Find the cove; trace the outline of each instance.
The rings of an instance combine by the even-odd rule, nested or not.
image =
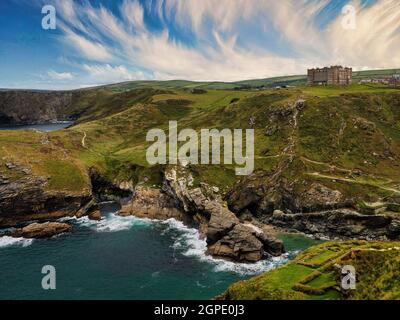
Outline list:
[[[226,290],[232,283],[280,266],[293,257],[301,250],[316,243],[314,240],[298,236],[288,238],[284,240],[289,253],[283,257],[269,259],[252,264],[241,264],[215,259],[205,255],[206,245],[205,241],[199,240],[198,230],[185,227],[182,223],[172,220],[162,222],[139,219],[134,217],[121,217],[106,211],[106,218],[98,223],[85,218],[69,220],[74,224],[74,232],[44,240],[33,240],[0,238],[0,299],[49,299],[53,300],[64,299],[120,299],[125,300],[184,299],[210,299]],[[53,265],[57,271],[57,290],[44,291],[41,286],[43,265]]]

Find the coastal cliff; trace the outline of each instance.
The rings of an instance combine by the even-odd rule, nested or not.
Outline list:
[[[320,96],[301,89],[275,90],[260,92],[213,91],[197,95],[185,89],[147,88],[119,91],[114,87],[75,92],[69,98],[68,93],[54,93],[42,118],[50,119],[56,113],[58,121],[63,115],[78,117],[75,125],[65,130],[49,133],[33,131],[0,131],[0,223],[2,227],[13,226],[31,221],[47,222],[65,216],[91,214],[99,220],[98,201],[115,201],[122,204],[121,215],[133,215],[155,219],[175,218],[198,228],[207,241],[209,254],[242,262],[257,261],[267,255],[280,255],[284,250],[281,242],[275,238],[273,230],[305,233],[320,239],[351,239],[398,240],[400,235],[399,210],[400,178],[399,173],[400,145],[397,126],[400,119],[400,97],[399,93],[363,92]],[[254,172],[246,177],[238,177],[230,165],[149,166],[145,158],[147,144],[144,133],[153,128],[162,128],[172,119],[177,119],[182,126],[196,129],[217,127],[248,128],[250,119],[256,135]],[[14,106],[18,113],[8,106],[7,111],[17,123],[32,122],[21,117],[42,100],[36,97],[14,97],[15,93],[3,93],[2,104],[6,105],[12,101],[30,104],[29,108]]]
[[[214,256],[242,262],[254,262],[260,260],[267,254],[278,256],[284,253],[283,243],[268,232],[262,224],[255,221],[241,221],[228,209],[226,204],[219,196],[217,187],[213,187],[204,183],[197,187],[193,187],[193,176],[183,167],[168,167],[165,171],[165,176],[162,190],[153,190],[140,187],[136,188],[132,201],[123,207],[120,212],[121,215],[134,215],[140,217],[163,220],[173,218],[183,221],[188,224],[196,226],[199,230],[201,235],[207,240],[209,254]]]
[[[0,124],[14,125],[40,123],[68,120],[72,120],[72,117],[67,114],[66,110],[72,103],[72,92],[47,92],[35,91],[15,90],[13,91],[0,91]]]

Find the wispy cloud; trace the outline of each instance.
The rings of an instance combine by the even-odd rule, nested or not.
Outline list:
[[[356,8],[356,30],[344,29],[342,25],[343,16],[340,11],[333,14],[327,9],[332,0],[290,0],[282,1],[260,0],[155,0],[143,3],[136,0],[125,0],[121,2],[119,12],[112,11],[101,5],[95,6],[88,3],[78,4],[71,0],[56,1],[64,42],[72,55],[76,55],[81,58],[80,69],[85,72],[88,81],[96,78],[99,82],[132,80],[142,78],[232,81],[292,74],[304,74],[307,67],[339,63],[359,68],[400,67],[400,56],[395,53],[400,51],[400,3],[396,0],[377,1],[367,6],[356,0],[347,2]],[[162,27],[154,28],[148,18],[149,14],[156,18]],[[191,42],[180,39],[179,32],[191,34]],[[325,15],[329,15],[329,22],[322,27],[318,20]]]
[[[117,81],[128,81],[137,80],[145,78],[144,72],[139,71],[135,72],[128,70],[125,66],[121,65],[117,66],[112,66],[108,64],[102,65],[88,65],[86,64],[81,67],[88,73],[88,82],[91,83],[100,81],[104,84]]]
[[[47,76],[51,78],[51,79],[58,80],[72,80],[74,77],[72,73],[68,72],[57,72],[53,70],[51,70],[47,72]]]

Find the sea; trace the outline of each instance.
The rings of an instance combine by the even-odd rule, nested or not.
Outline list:
[[[173,219],[161,221],[119,216],[116,206],[106,205],[102,208],[103,219],[99,221],[92,221],[87,218],[64,218],[59,220],[73,224],[73,232],[48,239],[32,239],[0,237],[0,300],[42,300],[46,299],[55,300],[190,300],[210,299],[222,293],[232,284],[281,266],[293,258],[303,250],[320,242],[302,235],[284,234],[279,236],[284,242],[287,253],[279,257],[271,257],[253,264],[239,263],[214,258],[206,254],[206,241],[200,237],[198,230],[186,226],[182,223]],[[49,132],[67,127],[71,123],[54,123],[54,124],[8,127],[13,130],[33,129]],[[43,279],[48,273],[42,273],[45,266],[53,266],[55,271],[55,289],[45,290],[42,285]]]

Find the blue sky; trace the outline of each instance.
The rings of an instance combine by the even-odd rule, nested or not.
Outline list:
[[[400,2],[396,0],[218,0],[51,0],[1,0],[0,5],[0,88],[70,89],[131,80],[152,80],[183,79],[205,81],[230,81],[305,73],[308,67],[336,64],[348,65],[358,69],[400,68]],[[56,9],[56,30],[43,30],[41,9],[45,5],[53,5]]]

